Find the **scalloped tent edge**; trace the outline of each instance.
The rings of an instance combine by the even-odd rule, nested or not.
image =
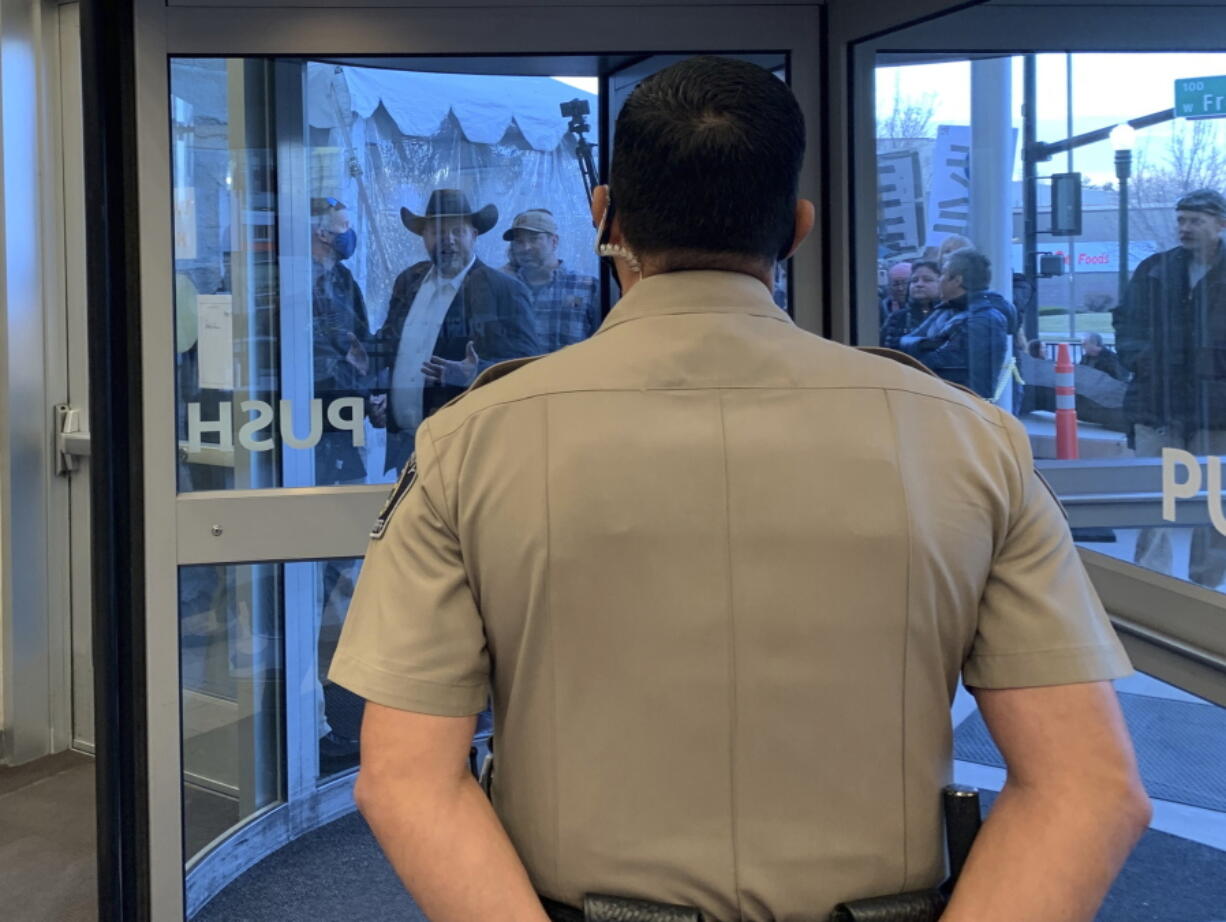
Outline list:
[[[548,77],[446,74],[310,62],[308,66],[308,121],[313,128],[343,128],[342,118],[370,118],[381,103],[405,136],[430,137],[438,133],[448,114],[454,115],[467,141],[479,144],[498,144],[513,122],[533,149],[545,152],[555,151],[567,133],[568,120],[560,114],[559,104],[580,97],[592,103],[593,114],[597,111],[595,95]],[[343,76],[349,96],[348,114],[338,102],[333,83]]]

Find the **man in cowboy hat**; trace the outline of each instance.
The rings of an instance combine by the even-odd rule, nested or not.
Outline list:
[[[376,336],[376,350],[382,362],[388,389],[386,404],[379,402],[372,417],[388,426],[386,469],[400,469],[412,451],[414,435],[421,420],[465,390],[479,372],[499,361],[540,354],[529,291],[521,282],[487,265],[475,256],[476,237],[492,229],[498,218],[497,207],[490,203],[475,212],[463,190],[437,189],[431,193],[423,216],[402,207],[400,217],[408,230],[421,237],[429,257],[403,271],[394,282],[386,320]]]

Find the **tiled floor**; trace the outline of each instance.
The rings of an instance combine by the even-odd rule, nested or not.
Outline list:
[[[96,922],[96,872],[94,762],[91,757],[68,751],[18,768],[0,769],[0,906],[0,914],[6,922]]]
[[[1155,799],[1151,828],[1226,851],[1226,814],[1210,810]],[[1138,673],[1114,683],[1119,692],[1190,702],[1209,707],[1213,705],[1144,674]],[[987,790],[999,791],[1004,784],[1005,771],[999,768],[967,762],[957,761],[955,765],[955,778],[957,782],[974,786]],[[975,710],[975,700],[960,686],[952,710],[953,723],[955,728]],[[1226,739],[1204,740],[1205,749],[1226,752]]]

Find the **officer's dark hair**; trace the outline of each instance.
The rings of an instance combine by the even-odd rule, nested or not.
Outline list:
[[[945,272],[951,277],[962,276],[962,286],[970,293],[987,289],[991,283],[991,264],[989,258],[979,251],[971,248],[964,248],[949,253],[945,263]]]
[[[1175,207],[1176,211],[1183,210],[1199,212],[1211,215],[1221,220],[1226,220],[1226,198],[1216,191],[1211,189],[1200,189],[1189,193],[1178,200]]]
[[[662,271],[690,268],[720,268],[739,261],[768,264],[785,255],[793,240],[798,178],[804,151],[804,118],[786,84],[767,70],[747,62],[702,55],[677,63],[644,80],[626,101],[617,119],[610,179],[610,198],[628,247],[641,258],[651,257]]]
[[[918,269],[924,268],[929,270],[938,277],[942,274],[939,264],[933,260],[922,259],[912,262],[911,267],[912,277]]]

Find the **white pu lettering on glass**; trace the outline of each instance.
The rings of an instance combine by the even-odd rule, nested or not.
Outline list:
[[[1162,452],[1162,474],[1163,520],[1172,522],[1176,521],[1176,499],[1192,499],[1200,489],[1202,477],[1200,468],[1194,455],[1186,451],[1165,447]],[[1176,467],[1182,467],[1187,479],[1176,481]]]
[[[1170,522],[1176,522],[1176,501],[1194,499],[1201,490],[1202,482],[1207,481],[1206,502],[1209,517],[1215,529],[1221,534],[1226,535],[1226,513],[1223,509],[1221,456],[1206,456],[1207,477],[1203,474],[1197,456],[1181,449],[1165,448],[1162,453],[1162,474],[1163,520]],[[1182,473],[1183,479],[1176,479]]]
[[[280,428],[282,439],[288,447],[300,449],[312,447],[318,443],[322,435],[323,423],[322,401],[318,399],[311,399],[309,407],[309,433],[306,438],[300,439],[295,434],[293,401],[284,398],[280,403]]]
[[[333,401],[328,405],[327,414],[328,423],[335,429],[339,431],[348,431],[352,433],[352,443],[356,448],[365,446],[364,401],[362,397],[345,397]]]
[[[1207,502],[1210,519],[1215,529],[1221,534],[1226,535],[1226,518],[1223,514],[1222,501],[1222,481],[1221,460],[1220,456],[1207,456],[1207,477],[1208,483]]]
[[[187,448],[189,452],[197,453],[202,450],[202,434],[207,433],[218,433],[219,443],[209,443],[225,451],[233,450],[233,435],[232,406],[228,403],[221,403],[218,408],[219,419],[207,421],[202,419],[201,403],[196,402],[188,403],[188,431]]]
[[[248,417],[239,428],[237,441],[241,448],[250,452],[267,452],[277,447],[275,435],[278,430],[284,445],[297,449],[311,449],[321,442],[325,417],[334,431],[350,433],[350,442],[355,447],[365,447],[365,423],[364,402],[361,397],[344,397],[329,402],[325,411],[322,400],[311,399],[309,409],[309,428],[305,437],[299,437],[294,429],[294,401],[281,399],[276,407],[266,401],[250,400],[239,403],[239,411]],[[230,451],[234,448],[233,404],[224,401],[218,407],[218,419],[203,419],[202,405],[198,402],[186,403],[188,431],[186,447],[189,452],[200,452],[203,446]],[[202,436],[216,432],[218,440],[205,443]]]
[[[256,434],[270,426],[274,421],[275,415],[272,407],[264,401],[244,401],[240,404],[240,408],[243,413],[255,413],[241,428],[239,432],[239,444],[243,449],[253,452],[271,451],[275,446],[275,439],[271,437],[263,438],[255,438]]]

